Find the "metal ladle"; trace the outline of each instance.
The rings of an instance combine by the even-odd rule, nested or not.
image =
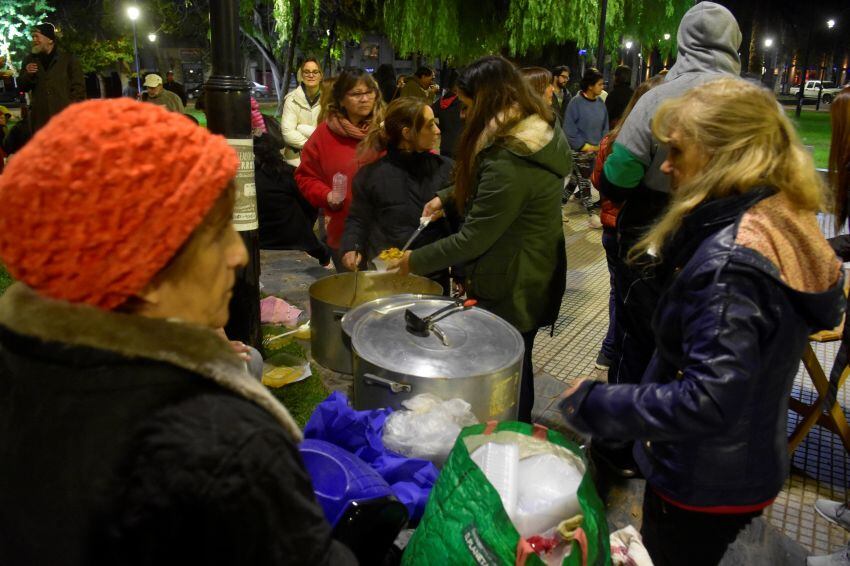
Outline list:
[[[464,301],[458,300],[424,318],[421,317],[408,309],[405,310],[405,321],[407,331],[418,336],[427,337],[432,331],[440,339],[444,346],[449,346],[447,336],[435,323],[457,312],[469,309],[477,304],[476,299],[468,299]]]

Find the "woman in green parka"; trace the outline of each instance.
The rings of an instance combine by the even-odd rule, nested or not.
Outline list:
[[[518,413],[519,420],[530,423],[534,397],[531,355],[537,329],[555,323],[565,287],[566,257],[561,214],[561,196],[564,179],[571,170],[570,149],[560,129],[552,127],[555,119],[549,104],[531,88],[514,65],[502,57],[489,55],[468,66],[457,82],[458,96],[466,108],[466,125],[458,144],[454,186],[439,193],[424,209],[423,216],[440,215],[451,205],[466,218],[458,233],[403,255],[398,266],[402,273],[428,274],[461,263],[467,263],[466,284],[467,295],[478,300],[480,305],[508,321],[523,335],[525,347]]]

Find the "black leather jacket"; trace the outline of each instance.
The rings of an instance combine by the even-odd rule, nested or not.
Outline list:
[[[635,441],[635,458],[648,483],[660,494],[675,502],[707,511],[762,506],[776,496],[788,474],[786,426],[789,393],[810,332],[838,326],[845,305],[838,265],[827,244],[818,233],[796,240],[803,253],[779,263],[821,262],[836,281],[824,292],[806,292],[788,286],[776,264],[760,253],[736,240],[745,212],[774,193],[772,189],[760,189],[702,204],[690,214],[667,248],[659,271],[665,289],[653,318],[656,350],[640,385],[605,385],[587,381],[563,404],[568,423],[577,430],[595,436]]]

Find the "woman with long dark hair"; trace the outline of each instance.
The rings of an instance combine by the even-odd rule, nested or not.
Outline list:
[[[828,166],[828,181],[833,193],[833,208],[837,232],[848,220],[848,198],[850,198],[850,87],[843,89],[833,101],[830,108],[832,132]],[[829,521],[850,531],[850,507],[847,502],[818,499],[814,506],[818,513]],[[843,372],[847,369],[850,350],[850,325],[845,322],[841,345],[830,373],[830,390],[839,391]],[[834,564],[850,563],[850,543],[836,553],[820,557],[808,557],[807,566],[828,566]],[[850,261],[850,234],[832,237],[829,241],[839,258],[844,262]],[[823,406],[821,410],[828,411],[832,406]]]
[[[301,192],[310,204],[316,208],[322,208],[329,219],[327,227],[327,244],[330,248],[337,270],[343,270],[339,248],[345,221],[351,202],[351,183],[358,169],[364,164],[373,160],[375,156],[357,155],[357,147],[366,136],[372,123],[380,123],[383,118],[383,105],[378,86],[372,77],[361,68],[342,72],[334,83],[325,120],[321,122],[302,150],[301,163],[295,173],[295,178]]]
[[[519,420],[530,422],[534,396],[531,356],[535,336],[539,328],[555,323],[565,287],[566,261],[560,202],[564,178],[571,169],[569,146],[560,129],[553,127],[555,119],[550,105],[534,92],[515,66],[503,57],[489,56],[472,63],[460,76],[457,85],[458,96],[466,107],[466,125],[458,146],[454,186],[439,193],[423,210],[423,216],[441,215],[445,208],[452,207],[465,216],[464,225],[458,233],[404,255],[400,262],[400,271],[426,274],[460,263],[467,263],[465,287],[469,296],[478,300],[480,305],[508,321],[524,336],[525,348],[518,413]]]
[[[401,248],[419,225],[423,208],[439,190],[450,184],[452,161],[431,151],[440,133],[435,121],[432,109],[422,100],[407,97],[395,100],[389,105],[382,124],[375,124],[361,145],[361,152],[370,152],[374,155],[386,152],[384,157],[360,169],[355,177],[353,187],[353,200],[342,240],[343,265],[350,270],[376,257],[383,250],[393,247]],[[440,219],[429,225],[412,244],[413,250],[452,234],[447,219]],[[440,280],[447,289],[445,276]]]

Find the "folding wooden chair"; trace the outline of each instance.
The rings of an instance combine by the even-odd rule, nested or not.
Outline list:
[[[812,347],[811,342],[818,342],[822,343],[840,341],[842,336],[842,328],[834,330],[823,331],[810,336],[810,341],[806,344],[802,358],[804,366],[817,392],[817,396],[812,404],[806,404],[792,397],[789,401],[789,408],[803,417],[789,438],[789,455],[793,453],[815,424],[819,425],[838,435],[841,439],[846,451],[850,455],[850,428],[837,398],[837,393],[842,387],[850,373],[850,366],[845,366],[837,382],[835,392],[829,396],[830,383]],[[833,401],[829,407],[824,406],[828,399]]]

